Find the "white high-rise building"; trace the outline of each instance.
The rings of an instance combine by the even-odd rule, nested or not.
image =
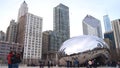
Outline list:
[[[83,20],[82,22],[83,26],[83,34],[86,35],[90,35],[97,36],[101,38],[102,38],[102,34],[101,23],[99,20],[89,15],[87,15]]]
[[[34,15],[30,13],[25,13],[24,15],[17,16],[19,17],[18,20],[18,31],[17,42],[24,45],[23,57],[24,63],[30,64],[32,63],[36,64],[39,62],[37,61],[41,59],[42,47],[42,21],[43,19],[41,17]],[[28,11],[27,10],[28,8],[25,9],[23,10],[22,9],[23,6],[23,9],[26,5],[27,8],[27,6],[28,5],[24,4],[25,3],[24,1],[20,8],[21,10],[18,11],[20,12],[24,11],[23,12],[23,13]]]

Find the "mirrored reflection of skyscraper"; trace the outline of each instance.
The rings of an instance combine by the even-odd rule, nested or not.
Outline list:
[[[104,15],[103,17],[105,29],[105,32],[107,32],[111,31],[111,25],[110,20],[108,16],[109,15]]]
[[[97,19],[92,16],[88,15],[83,19],[82,23],[83,25],[83,34],[86,35],[90,35],[97,36],[101,38],[102,38],[102,35],[101,22]]]
[[[54,8],[54,12],[53,15],[54,13],[53,18],[54,23],[53,26],[53,30],[58,34],[56,36],[58,37],[57,44],[58,45],[57,49],[59,49],[60,45],[66,40],[70,38],[70,32],[69,19],[69,8],[66,6],[62,4],[60,4]]]
[[[117,52],[117,53],[120,59],[120,19],[115,19],[117,20],[113,20],[112,23],[111,21],[113,30],[115,41]]]

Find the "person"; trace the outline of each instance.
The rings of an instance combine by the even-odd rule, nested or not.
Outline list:
[[[17,53],[16,56],[16,66],[14,67],[19,68],[19,65],[21,61],[21,57],[20,53]]]
[[[88,60],[86,60],[85,63],[86,68],[88,68]]]
[[[40,68],[44,68],[44,63],[41,59],[39,62],[39,66]]]
[[[79,62],[77,58],[75,58],[74,61],[74,67],[79,67]]]
[[[96,59],[93,59],[92,62],[92,66],[95,68],[97,68],[97,63]]]
[[[88,68],[92,68],[92,61],[90,59],[88,62]]]
[[[12,64],[11,59],[13,55],[12,51],[11,50],[7,56],[8,66],[8,68],[12,68]]]
[[[67,65],[67,68],[70,68],[71,64],[70,66],[70,61],[68,60],[66,61]]]
[[[117,63],[118,67],[119,68],[120,68],[120,61],[119,59]]]
[[[12,68],[17,68],[16,65],[17,67],[17,62],[16,53],[17,52],[13,51],[13,56],[11,58]]]
[[[49,59],[48,64],[48,68],[50,68],[51,64],[51,61]]]

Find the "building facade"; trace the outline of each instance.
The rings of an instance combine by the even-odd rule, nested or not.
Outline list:
[[[6,34],[6,41],[11,43],[14,42],[15,43],[17,39],[17,22],[16,24],[15,20],[11,20],[10,23],[10,24],[7,29]]]
[[[117,54],[116,51],[116,47],[115,42],[114,35],[113,31],[108,31],[110,32],[105,32],[104,34],[104,38],[105,42],[109,45],[111,54],[111,60],[116,60],[117,56],[116,58]]]
[[[47,63],[50,59],[54,65],[56,64],[56,60],[57,56],[56,58],[57,50],[57,46],[56,45],[57,41],[56,43],[57,38],[55,32],[50,30],[48,31],[44,31],[42,37],[42,60],[46,61],[45,65],[47,65]]]
[[[42,17],[40,17],[30,13],[27,13],[28,7],[27,9],[27,4],[24,2],[26,1],[24,1],[20,8],[21,10],[18,11],[20,12],[24,11],[23,12],[23,14],[21,13],[21,15],[18,15],[18,31],[17,42],[21,44],[23,44],[24,49],[23,54],[23,59],[25,64],[30,64],[35,63],[33,64],[38,64],[38,60],[42,59],[41,58],[42,48]]]
[[[112,41],[112,48],[115,49],[116,49],[115,41],[114,36],[114,35],[113,31],[108,31],[110,32],[105,32],[104,34],[104,38],[107,38]]]
[[[6,37],[4,32],[2,31],[0,31],[0,41],[5,41],[5,37]]]
[[[57,50],[58,50],[62,43],[66,40],[70,38],[70,31],[69,18],[69,8],[66,6],[62,4],[57,5],[59,6],[54,7],[53,18],[53,29],[56,33],[57,35],[56,36],[58,37],[57,42],[57,46],[58,44]]]
[[[50,43],[50,36],[52,32],[51,30],[49,31],[45,31],[41,34],[43,34],[42,37],[42,59],[46,59],[45,60],[50,58],[47,56],[49,56],[48,52],[49,54],[50,49],[49,49],[51,41]]]
[[[83,19],[82,23],[83,27],[83,34],[86,35],[90,35],[97,36],[101,38],[102,38],[102,35],[101,22],[97,19],[92,16],[88,15]]]
[[[113,30],[115,41],[116,46],[118,57],[119,59],[120,57],[120,42],[119,44],[120,40],[120,19],[115,19],[117,20],[113,20],[112,23],[111,21]]]
[[[4,41],[0,41],[0,62],[1,60],[3,64],[7,64],[7,59],[6,59],[9,52],[12,51],[16,51],[18,53],[22,53],[23,47],[22,48],[21,44],[15,43],[4,42],[6,41],[2,42]]]
[[[108,15],[104,15],[103,18],[105,28],[105,32],[108,32],[112,30],[111,25],[111,23]]]

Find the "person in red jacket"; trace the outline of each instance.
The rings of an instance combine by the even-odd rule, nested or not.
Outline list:
[[[11,59],[13,55],[11,50],[7,56],[8,64],[8,68],[12,68],[12,64]]]

